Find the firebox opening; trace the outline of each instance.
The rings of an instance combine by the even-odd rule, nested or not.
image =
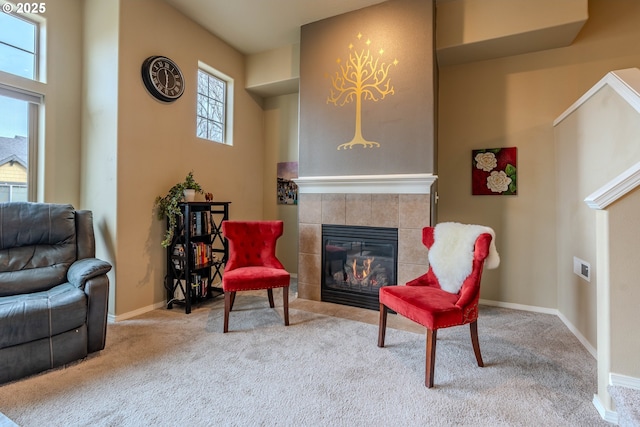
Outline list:
[[[379,309],[378,293],[380,286],[396,285],[398,230],[393,228],[334,225],[323,224],[322,229],[322,239],[323,245],[322,254],[321,301],[336,303],[377,310]]]

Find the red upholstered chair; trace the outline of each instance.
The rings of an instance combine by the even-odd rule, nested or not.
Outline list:
[[[427,273],[409,282],[404,286],[392,286],[382,287],[379,292],[380,312],[378,346],[384,348],[387,314],[388,308],[426,327],[426,350],[425,385],[429,388],[433,387],[437,331],[442,328],[470,324],[471,339],[478,366],[482,367],[483,363],[478,340],[477,319],[481,277],[486,258],[492,253],[492,264],[487,268],[495,268],[500,261],[492,240],[494,231],[487,227],[453,223],[444,223],[449,227],[439,234],[437,228],[425,227],[422,234],[422,242],[429,249],[429,269]],[[439,240],[438,257],[433,249],[436,236]],[[456,262],[469,263],[459,270],[452,264]],[[438,274],[447,279],[447,286],[441,286]],[[452,250],[459,252],[450,257],[446,254]],[[452,275],[448,270],[454,269],[458,276]]]
[[[283,221],[223,221],[222,226],[223,235],[227,238],[229,246],[229,259],[225,266],[222,282],[225,303],[224,322],[224,333],[228,332],[228,326],[229,314],[232,309],[237,291],[256,290],[267,289],[270,308],[274,308],[273,288],[283,288],[284,325],[289,326],[288,303],[288,290],[290,282],[290,275],[275,255],[276,241],[283,233]]]

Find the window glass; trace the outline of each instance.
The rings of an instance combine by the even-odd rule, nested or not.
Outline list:
[[[0,13],[0,70],[30,79],[36,79],[36,52],[37,26],[36,24],[5,13]]]
[[[29,102],[5,96],[0,96],[0,201],[28,201],[28,182],[29,172],[28,168],[29,150],[29,129],[30,115]]]
[[[0,184],[0,202],[9,202],[10,200],[10,188],[8,185],[4,185]]]
[[[221,143],[230,144],[226,134],[227,115],[227,95],[228,85],[226,81],[200,69],[198,75],[197,116],[197,124],[196,131],[198,137]]]

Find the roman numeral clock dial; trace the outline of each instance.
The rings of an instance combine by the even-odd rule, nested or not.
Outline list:
[[[178,66],[169,58],[162,56],[151,56],[144,61],[141,68],[142,78],[145,86],[151,95],[163,102],[173,102],[179,98],[184,92],[184,78]]]

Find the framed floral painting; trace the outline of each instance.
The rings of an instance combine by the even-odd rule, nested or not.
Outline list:
[[[508,148],[499,148],[472,150],[472,195],[517,195],[517,147],[510,147]]]

